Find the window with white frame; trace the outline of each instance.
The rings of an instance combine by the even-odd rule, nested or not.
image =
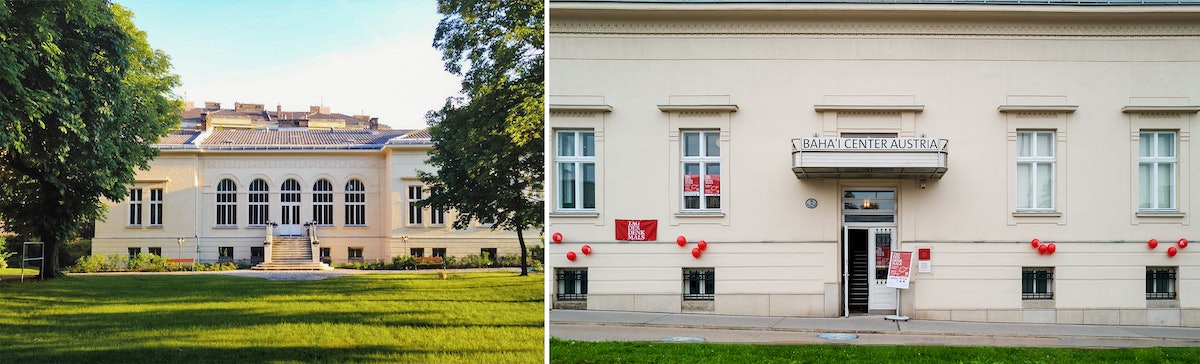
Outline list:
[[[1053,291],[1053,273],[1054,269],[1051,267],[1024,267],[1022,270],[1022,299],[1026,300],[1037,299],[1054,299]]]
[[[420,225],[423,223],[422,214],[422,208],[416,204],[423,199],[423,186],[408,186],[408,198],[409,202],[408,209],[408,225]]]
[[[142,224],[142,189],[129,189],[129,214],[128,225],[133,226]]]
[[[149,226],[163,226],[163,189],[159,188],[154,189],[150,189],[149,204]]]
[[[1139,139],[1139,186],[1139,202],[1138,209],[1143,210],[1175,210],[1177,161],[1175,148],[1176,142],[1176,133],[1172,131],[1141,131]]]
[[[269,186],[266,181],[259,179],[255,179],[249,186],[248,202],[249,206],[249,225],[256,226],[264,226],[269,220]]]
[[[318,225],[323,225],[328,226],[333,224],[333,186],[328,180],[322,179],[313,184],[313,221]]]
[[[1016,209],[1021,210],[1054,210],[1055,178],[1055,131],[1017,131],[1017,141],[1016,172],[1017,176],[1016,187]]]
[[[683,268],[683,300],[714,300],[715,284],[715,268]]]
[[[557,210],[592,210],[596,208],[596,179],[595,156],[595,141],[594,132],[589,130],[574,130],[572,131],[558,131],[556,139],[557,143],[555,162],[557,167],[558,189],[559,188]]]
[[[234,226],[237,222],[236,216],[237,198],[237,193],[236,184],[230,179],[223,179],[217,184],[216,195],[216,225],[221,226]]]
[[[431,207],[430,212],[430,224],[440,226],[445,225],[445,209],[438,207]]]
[[[1146,267],[1146,299],[1155,300],[1169,300],[1176,299],[1176,267]]]
[[[363,183],[356,179],[351,179],[345,186],[345,226],[365,226],[365,187]]]
[[[719,131],[681,131],[681,138],[682,154],[681,152],[683,210],[719,210],[721,206],[720,177],[721,171],[720,160]]]

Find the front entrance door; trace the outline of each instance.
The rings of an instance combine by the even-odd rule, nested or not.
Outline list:
[[[300,186],[298,182],[293,179],[287,179],[281,187],[281,203],[282,209],[281,214],[280,235],[289,236],[298,236],[302,234],[302,229],[300,215]]]
[[[886,286],[886,278],[891,251],[895,249],[895,228],[889,227],[874,228],[847,226],[844,229],[844,251],[845,259],[843,267],[844,276],[846,315],[853,313],[893,313],[897,308],[897,289]]]

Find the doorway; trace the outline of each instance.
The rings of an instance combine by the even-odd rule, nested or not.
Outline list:
[[[300,214],[300,185],[295,179],[287,179],[281,187],[281,205],[282,209],[281,214],[280,231],[280,235],[287,236],[298,236],[302,234]]]
[[[891,314],[896,312],[898,300],[897,289],[886,286],[886,276],[891,253],[896,247],[896,199],[894,190],[848,190],[843,195],[843,210],[842,262],[841,266],[842,276],[844,316],[855,314]]]

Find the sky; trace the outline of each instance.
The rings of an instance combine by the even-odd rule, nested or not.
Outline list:
[[[135,25],[146,33],[151,47],[162,50],[170,56],[174,71],[181,79],[176,95],[199,106],[208,101],[220,102],[225,109],[232,109],[234,102],[264,104],[266,109],[274,111],[279,104],[286,111],[306,111],[313,105],[329,106],[332,112],[350,115],[364,114],[379,118],[379,122],[397,129],[425,128],[425,112],[441,108],[447,98],[457,95],[461,87],[460,78],[445,71],[440,52],[431,45],[440,15],[436,12],[436,0],[114,0],[134,12]]]

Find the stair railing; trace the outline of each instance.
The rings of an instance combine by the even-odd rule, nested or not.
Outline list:
[[[266,234],[264,242],[264,263],[270,263],[273,257],[272,248],[274,241],[273,237],[274,235],[274,228],[277,224],[268,220],[265,225],[266,227]]]
[[[317,231],[317,224],[315,221],[311,221],[304,224],[310,245],[311,251],[311,255],[313,263],[320,263],[320,257],[319,253],[320,251],[319,240],[316,233]]]

